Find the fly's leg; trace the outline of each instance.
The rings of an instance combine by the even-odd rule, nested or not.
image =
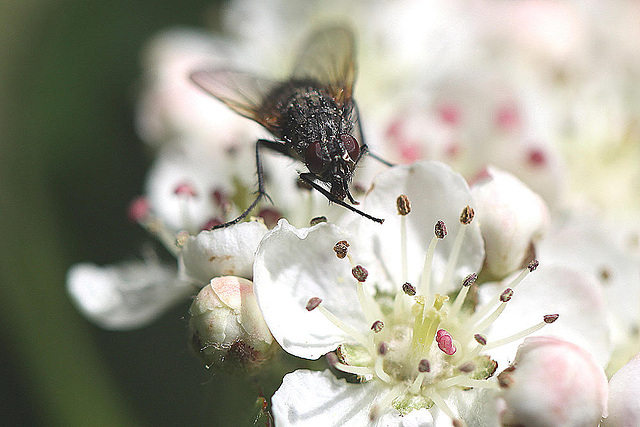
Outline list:
[[[279,152],[284,153],[282,146],[283,144],[273,141],[263,139],[259,139],[256,143],[256,166],[258,181],[258,189],[256,198],[250,206],[241,214],[236,218],[228,222],[211,227],[210,230],[225,228],[238,223],[248,216],[248,215],[257,205],[261,201],[263,197],[271,201],[264,187],[264,177],[262,163],[260,156],[260,147],[263,146]]]
[[[315,175],[311,173],[300,173],[300,179],[306,183],[325,196],[329,200],[362,216],[369,219],[381,224],[384,222],[384,219],[377,218],[370,215],[348,204],[343,201],[338,199],[327,190],[315,182]]]
[[[380,157],[376,154],[370,151],[366,143],[363,130],[361,118],[358,106],[354,101],[353,103],[356,117],[356,121],[360,135],[360,140],[361,144],[360,151],[360,155],[356,161],[356,165],[365,154],[367,154],[374,159],[387,166],[390,167],[394,166],[394,164]]]

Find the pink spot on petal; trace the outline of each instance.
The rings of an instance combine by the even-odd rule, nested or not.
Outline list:
[[[530,165],[534,167],[542,167],[546,165],[547,161],[547,157],[545,153],[542,149],[536,148],[531,148],[528,153],[528,158],[527,160]]]
[[[147,199],[143,196],[139,196],[131,201],[128,208],[128,216],[132,221],[139,222],[143,220],[148,217],[150,210],[149,203]]]
[[[440,118],[443,122],[452,126],[457,125],[460,121],[461,117],[461,113],[458,107],[454,105],[450,104],[444,104],[437,107],[437,112]]]
[[[496,124],[501,130],[506,131],[512,131],[518,128],[520,124],[520,114],[517,107],[512,104],[502,105],[497,111],[496,114]]]
[[[194,187],[189,183],[180,183],[174,190],[174,194],[177,195],[182,196],[197,197],[197,194]]]
[[[454,344],[453,345],[453,340],[450,334],[444,329],[441,329],[437,331],[436,337],[436,341],[438,344],[439,349],[448,355],[453,355],[457,350]]]

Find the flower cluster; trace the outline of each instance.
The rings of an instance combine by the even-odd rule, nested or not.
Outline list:
[[[70,268],[67,290],[85,316],[106,329],[124,330],[146,325],[179,300],[195,296],[189,312],[191,346],[207,367],[234,374],[277,376],[281,384],[262,410],[271,412],[277,426],[365,426],[625,426],[640,423],[640,327],[640,202],[640,135],[636,121],[640,50],[629,40],[638,40],[639,7],[633,2],[581,8],[578,2],[428,2],[413,0],[374,2],[243,0],[228,4],[222,11],[223,36],[183,29],[166,31],[148,45],[144,59],[145,72],[136,116],[139,136],[157,152],[143,195],[132,202],[129,215],[159,241],[175,259],[166,263],[149,250],[141,260],[103,267],[85,263]],[[238,216],[256,197],[256,140],[273,136],[201,90],[188,78],[190,72],[205,67],[252,69],[259,63],[276,78],[284,76],[293,57],[281,52],[308,29],[339,20],[352,15],[351,27],[357,32],[359,76],[355,92],[363,133],[372,152],[397,165],[387,167],[365,155],[349,188],[365,213],[385,220],[382,225],[325,201],[323,195],[300,184],[298,175],[306,169],[285,156],[265,152],[262,159],[268,200],[262,200],[247,220],[222,229],[211,229]],[[321,368],[305,361],[321,359]]]

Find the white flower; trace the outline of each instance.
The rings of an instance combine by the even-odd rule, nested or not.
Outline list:
[[[491,425],[497,414],[494,396],[499,386],[492,377],[497,367],[491,356],[500,347],[516,342],[558,318],[536,299],[518,298],[529,280],[522,279],[538,265],[533,263],[507,285],[516,291],[502,289],[495,297],[471,314],[465,298],[482,265],[484,254],[480,231],[468,206],[475,205],[469,189],[461,176],[439,163],[425,162],[409,166],[392,168],[376,180],[363,205],[363,210],[386,219],[382,226],[360,218],[342,228],[327,223],[298,231],[283,220],[265,237],[259,247],[254,268],[256,294],[265,319],[275,338],[286,351],[297,356],[314,359],[334,350],[337,355],[329,358],[333,369],[356,375],[365,382],[357,384],[333,379],[332,374],[298,371],[287,376],[273,399],[274,416],[281,425],[322,425],[324,419],[336,425],[361,425],[369,419],[373,425],[401,425],[415,419],[418,425],[434,425],[440,421],[462,418],[471,425]],[[587,331],[584,340],[593,349],[601,347],[606,324],[595,284],[578,281],[583,287],[555,305],[562,319],[565,314],[579,322],[592,319],[593,332]],[[507,306],[516,311],[538,314],[524,329],[513,331],[498,318]],[[572,330],[574,324],[557,323],[546,329],[576,337],[581,330]],[[561,279],[549,278],[549,288],[558,287]],[[408,215],[406,199],[397,197],[405,194],[411,206]],[[595,310],[587,315],[584,306],[593,306]],[[450,237],[444,239],[444,223]]]
[[[251,267],[256,249],[261,239],[268,230],[263,224],[256,222],[248,222],[226,229],[202,232],[196,236],[187,237],[179,246],[176,241],[166,243],[178,259],[179,270],[160,264],[153,256],[143,262],[128,262],[103,267],[85,263],[75,265],[69,271],[67,277],[67,289],[77,306],[90,320],[107,329],[122,330],[142,327],[159,317],[168,307],[196,293],[199,289],[208,284],[212,278],[228,275],[240,276],[250,279],[252,274]]]

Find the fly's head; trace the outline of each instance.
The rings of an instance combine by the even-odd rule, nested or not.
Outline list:
[[[360,146],[357,140],[351,135],[347,133],[341,133],[338,137],[332,144],[321,141],[315,141],[309,144],[305,152],[305,163],[311,172],[320,180],[330,185],[330,193],[337,199],[342,201],[346,196],[351,203],[356,203],[349,191],[349,185],[351,181],[355,170],[356,164],[360,156]]]

